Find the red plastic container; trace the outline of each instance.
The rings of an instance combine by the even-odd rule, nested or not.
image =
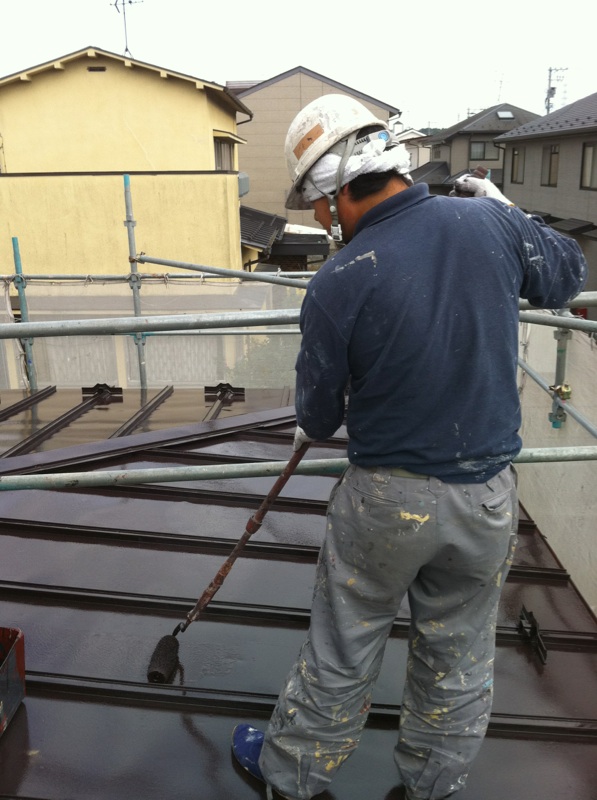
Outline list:
[[[14,628],[0,628],[0,736],[4,733],[9,723],[25,696],[25,666],[24,635],[21,630]]]

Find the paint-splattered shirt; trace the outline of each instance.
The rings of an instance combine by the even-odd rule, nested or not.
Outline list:
[[[468,199],[432,196],[425,185],[417,185],[375,206],[360,219],[353,240],[324,265],[311,282],[301,310],[302,345],[297,361],[296,407],[298,424],[313,438],[324,441],[342,425],[348,387],[347,427],[349,461],[364,466],[389,465],[441,478],[448,482],[483,482],[498,472],[520,451],[520,413],[517,376],[519,296],[539,307],[562,308],[584,287],[587,266],[578,244],[515,208],[488,198]]]

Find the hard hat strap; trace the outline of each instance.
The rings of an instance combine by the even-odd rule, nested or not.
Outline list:
[[[342,232],[338,217],[338,196],[342,187],[342,180],[347,162],[353,153],[357,139],[358,132],[356,131],[349,135],[345,141],[344,151],[341,158],[336,175],[336,190],[334,195],[327,195],[332,219],[331,228],[330,228],[333,241],[342,242]]]

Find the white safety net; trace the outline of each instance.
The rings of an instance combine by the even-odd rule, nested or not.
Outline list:
[[[299,326],[285,324],[280,326],[234,328],[234,333],[203,330],[188,332],[160,332],[141,335],[55,336],[35,339],[32,348],[38,386],[55,385],[59,388],[89,386],[101,383],[128,388],[141,386],[140,351],[144,362],[148,387],[176,386],[197,387],[225,382],[244,388],[275,388],[294,385],[294,366],[300,342]],[[139,312],[141,316],[262,311],[300,307],[304,294],[301,289],[259,282],[241,282],[237,280],[156,276],[139,281]],[[133,293],[129,282],[85,280],[44,280],[28,279],[25,291],[30,322],[76,319],[104,319],[135,316]],[[21,348],[17,340],[4,340],[0,360],[0,388],[18,388],[27,384],[23,376]],[[11,322],[9,300],[2,322]]]

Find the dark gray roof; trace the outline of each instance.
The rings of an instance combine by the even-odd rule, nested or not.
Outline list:
[[[451,185],[459,178],[466,174],[470,173],[470,169],[463,170],[450,175],[448,162],[442,161],[435,161],[411,171],[411,176],[415,183],[426,183],[431,186],[446,185]],[[489,177],[494,184],[502,185],[503,181],[503,169],[492,169]]]
[[[515,139],[521,139],[534,138],[566,134],[589,133],[597,131],[597,92],[546,115],[528,122],[497,137],[496,141],[509,141]]]
[[[301,66],[296,67],[271,78],[260,82],[250,82],[248,88],[238,89],[242,81],[231,81],[227,82],[227,88],[235,93],[237,97],[243,98],[254,92],[300,73],[325,83],[364,101],[378,106],[386,110],[391,115],[403,113],[397,108],[389,104],[361,92],[341,83]]]
[[[567,218],[551,223],[551,227],[559,231],[570,234],[578,234],[590,231],[597,227],[592,222],[575,218]]]
[[[499,134],[520,126],[538,118],[537,114],[506,103],[502,103],[488,108],[429,137],[424,140],[425,145],[445,142],[458,135],[467,134],[478,134],[482,133]],[[503,113],[511,112],[512,118],[502,119],[498,116],[498,112]]]
[[[269,251],[274,242],[281,239],[284,234],[286,219],[277,215],[265,212],[242,205],[240,210],[241,232],[241,243],[246,246],[250,246],[263,251]]]
[[[411,176],[415,184],[420,183],[426,183],[430,185],[434,185],[443,184],[450,175],[448,163],[444,161],[432,161],[411,171]]]
[[[329,241],[327,235],[323,232],[319,234],[285,233],[281,240],[277,240],[272,246],[271,250],[271,254],[274,259],[277,256],[302,255],[315,255],[328,256],[330,248]]]

